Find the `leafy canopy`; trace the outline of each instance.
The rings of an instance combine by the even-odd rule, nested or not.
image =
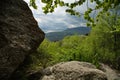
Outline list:
[[[42,3],[47,4],[42,8],[45,14],[54,12],[54,9],[58,7],[59,6],[63,7],[63,6],[67,7],[66,12],[71,14],[72,15],[80,16],[81,15],[79,11],[78,11],[74,9],[78,6],[80,6],[87,1],[86,5],[87,7],[87,11],[85,11],[84,16],[85,19],[89,21],[89,22],[88,26],[94,26],[95,24],[95,22],[93,18],[91,16],[90,18],[90,13],[92,13],[92,11],[96,10],[100,10],[98,14],[96,15],[99,16],[100,14],[104,14],[103,13],[108,11],[110,9],[114,8],[120,4],[120,0],[90,0],[91,4],[92,3],[95,2],[96,4],[94,9],[89,7],[88,4],[88,2],[89,0],[76,0],[72,3],[67,3],[63,0],[41,0]],[[30,0],[30,4],[33,8],[37,9],[37,7],[35,3],[35,0]],[[91,24],[92,22],[92,25]]]

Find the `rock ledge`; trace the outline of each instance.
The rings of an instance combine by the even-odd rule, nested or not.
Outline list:
[[[107,78],[104,72],[100,70],[96,69],[97,68],[93,65],[89,63],[85,62],[72,61],[70,62],[65,62],[59,63],[51,67],[46,68],[44,71],[44,75],[42,79],[40,80],[107,80]]]

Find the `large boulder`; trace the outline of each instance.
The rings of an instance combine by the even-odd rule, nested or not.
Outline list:
[[[27,4],[22,0],[1,0],[0,3],[0,80],[7,80],[16,68],[22,63],[26,56],[34,51],[39,45],[43,40],[44,38],[44,34],[39,28],[37,24],[37,23],[33,17],[32,13]]]
[[[67,62],[59,63],[51,67],[46,68],[43,72],[44,74],[43,78],[39,80],[107,80],[107,78],[105,74],[105,73],[100,70],[96,69],[97,68],[93,65],[89,63],[85,62],[71,61],[72,62]]]
[[[105,64],[101,63],[100,66],[101,64],[100,69],[104,71],[108,79],[109,80],[120,80],[120,74],[119,76],[120,72],[117,70],[116,70]]]

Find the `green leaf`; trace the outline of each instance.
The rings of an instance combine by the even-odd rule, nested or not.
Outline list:
[[[30,0],[30,6],[31,6],[35,9],[37,9],[37,4],[36,6],[35,0]]]
[[[62,6],[64,6],[64,2],[62,1],[60,1],[59,5]]]

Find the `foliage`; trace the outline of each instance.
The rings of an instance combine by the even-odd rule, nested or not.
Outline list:
[[[82,40],[86,37],[82,36],[78,36],[77,35],[73,36],[70,36],[72,37],[68,36],[61,41],[56,42],[52,42],[48,41],[50,42],[46,44],[46,38],[44,42],[43,40],[43,42],[39,48],[40,50],[41,48],[46,50],[45,51],[44,53],[48,53],[46,54],[51,55],[51,58],[49,62],[49,65],[52,65],[56,63],[64,61],[68,61],[77,59],[77,57],[74,57],[78,55],[76,54],[78,50],[76,49],[79,47],[76,47],[80,45],[77,45],[81,43],[80,42],[82,43]]]
[[[66,12],[70,13],[71,15],[75,15],[79,16],[82,15],[80,12],[75,9],[77,6],[81,6],[82,4],[86,2],[87,7],[87,11],[85,11],[84,16],[84,18],[88,20],[89,22],[88,21],[88,26],[95,26],[95,22],[93,18],[91,16],[90,18],[90,13],[91,13],[95,10],[99,10],[99,13],[96,15],[99,16],[100,14],[104,14],[103,13],[108,11],[108,10],[116,7],[119,6],[120,2],[120,0],[89,0],[91,1],[87,0],[76,0],[72,3],[67,3],[63,0],[41,0],[42,3],[47,4],[42,8],[45,14],[52,12],[54,12],[54,9],[58,7],[59,6],[63,7],[63,6],[67,7]],[[37,8],[35,2],[35,0],[30,0],[31,7],[32,6],[35,8]],[[94,8],[90,8],[90,6],[88,6],[88,2],[94,3],[95,1],[96,4]]]
[[[30,6],[31,6],[35,9],[37,9],[37,6],[35,2],[37,0],[30,0]]]
[[[30,55],[20,67],[14,74],[17,74],[17,78],[16,76],[14,77],[18,80],[28,80],[26,75],[28,70],[36,70],[48,67],[49,66],[53,65],[59,62],[76,60],[79,61],[83,61],[90,62],[94,64],[98,67],[100,62],[109,64],[113,66],[114,68],[119,69],[120,69],[120,16],[117,15],[116,10],[114,11],[110,10],[110,13],[102,13],[110,8],[113,8],[119,5],[120,1],[118,0],[103,0],[105,1],[97,0],[91,0],[91,2],[95,1],[97,4],[95,8],[96,9],[102,9],[100,8],[104,9],[100,12],[99,17],[96,18],[96,25],[93,25],[96,27],[93,27],[91,33],[87,36],[78,35],[70,36],[65,37],[63,40],[55,42],[50,42],[49,40],[45,39],[42,44],[41,44],[37,50],[37,51]],[[52,12],[55,10],[53,9],[59,5],[62,6],[68,6],[66,7],[70,8],[65,11],[68,12],[72,15],[79,15],[79,13],[75,11],[74,12],[74,7],[79,6],[85,2],[87,0],[81,0],[77,1],[74,3],[64,3],[63,1],[57,0],[42,0],[43,3],[46,3],[46,7],[43,8],[43,9],[45,13]],[[85,18],[91,20],[89,21],[94,23],[93,21],[89,16],[89,12],[90,14],[93,9],[91,9],[89,7],[88,11],[85,12]],[[37,8],[36,3],[35,5],[35,0],[30,0],[31,5],[35,8]],[[120,7],[119,7],[115,9],[118,9],[118,11]]]
[[[103,63],[111,65],[115,68],[120,70],[120,18],[118,15],[114,15],[114,13],[110,13],[112,14],[108,16],[107,14],[101,15],[100,16],[98,19],[97,23],[96,21],[96,26],[92,28],[91,33],[87,35],[89,36],[79,35],[67,36],[62,40],[54,42],[48,41],[50,40],[45,39],[39,47],[36,52],[35,52],[29,56],[27,58],[23,64],[23,65],[20,66],[19,70],[15,71],[17,72],[13,74],[17,75],[11,80],[29,80],[27,75],[33,71],[35,72],[37,70],[43,69],[49,66],[51,66],[55,64],[60,62],[73,61],[84,61],[92,63],[98,67],[99,69],[99,63]]]
[[[107,16],[107,14],[105,14],[100,16],[98,21],[96,27],[93,27],[91,33],[87,36],[78,35],[70,36],[65,37],[63,40],[55,42],[52,42],[46,39],[45,39],[41,45],[38,49],[37,56],[33,56],[36,58],[34,59],[38,59],[37,62],[38,60],[37,64],[42,64],[39,66],[43,66],[44,69],[46,67],[52,65],[59,62],[68,61],[76,60],[79,61],[85,61],[90,62],[94,64],[98,67],[100,62],[106,63],[112,65],[116,68],[120,68],[119,60],[120,56],[120,24],[120,20],[119,16],[116,15],[116,16],[112,14],[111,16]],[[112,19],[116,19],[116,21],[114,20]],[[39,55],[41,56],[38,56]]]

